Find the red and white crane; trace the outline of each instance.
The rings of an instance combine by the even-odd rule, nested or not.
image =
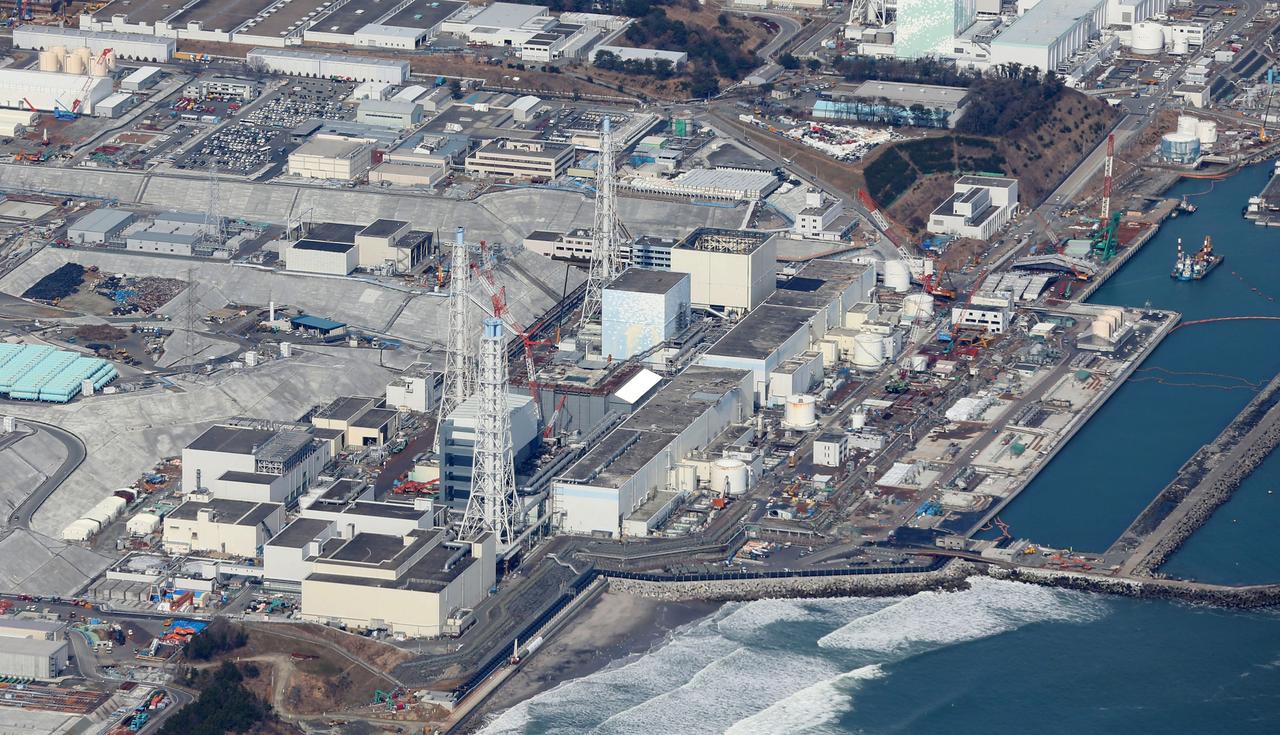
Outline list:
[[[1114,146],[1114,133],[1108,135],[1107,144],[1107,152],[1104,169],[1102,207],[1099,222],[1101,227],[1106,227],[1110,216],[1112,191]]]

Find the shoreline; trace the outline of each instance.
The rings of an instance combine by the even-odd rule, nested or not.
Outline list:
[[[473,733],[481,731],[487,723],[511,708],[563,683],[588,676],[626,659],[644,654],[665,643],[673,631],[702,619],[718,610],[723,603],[703,600],[668,601],[632,594],[614,589],[607,589],[577,613],[541,647],[522,662],[519,669],[469,716],[469,722],[458,732]]]

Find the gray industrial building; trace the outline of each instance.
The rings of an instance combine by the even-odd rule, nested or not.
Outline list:
[[[0,637],[0,676],[6,676],[39,679],[51,679],[60,675],[67,667],[69,662],[68,643],[64,640],[50,640],[31,638]]]
[[[469,497],[472,477],[475,431],[479,413],[479,396],[473,395],[461,404],[440,424],[440,460],[441,488],[446,499],[456,499]],[[526,394],[507,393],[506,398],[510,414],[512,449],[515,464],[517,468],[532,457],[538,445],[537,419],[532,397]]]
[[[356,119],[358,123],[396,129],[402,129],[415,126],[422,121],[422,107],[414,102],[399,100],[387,100],[367,99],[360,102],[357,111]]]
[[[68,240],[75,244],[103,244],[114,239],[131,223],[136,219],[136,214],[125,210],[104,208],[93,211],[77,220],[68,228]]]

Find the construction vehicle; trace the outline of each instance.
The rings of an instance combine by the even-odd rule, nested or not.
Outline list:
[[[946,271],[945,264],[939,264],[935,272],[926,274],[922,277],[922,284],[926,292],[936,297],[948,300],[954,299],[956,295],[956,289],[942,286],[941,281]]]

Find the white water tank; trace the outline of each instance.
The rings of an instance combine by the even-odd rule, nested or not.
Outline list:
[[[912,320],[927,320],[933,318],[934,308],[934,298],[928,293],[916,293],[906,296],[903,300],[903,317]]]
[[[282,358],[287,358],[291,356],[291,343],[287,342],[281,342],[279,345],[279,356]]]
[[[53,72],[61,71],[62,65],[62,56],[51,50],[38,52],[38,68],[40,71]]]
[[[850,421],[850,428],[855,431],[862,430],[865,426],[866,418],[865,411],[861,408],[855,408],[851,414]]]
[[[69,54],[67,47],[63,45],[57,45],[50,48],[49,51],[57,55],[59,59],[63,59]]]
[[[90,72],[91,76],[100,78],[109,76],[109,69],[107,61],[100,57],[94,57],[90,63]]]
[[[1186,135],[1196,136],[1198,131],[1198,126],[1199,120],[1193,116],[1189,115],[1179,115],[1177,122],[1177,132]]]
[[[126,527],[129,534],[135,536],[145,536],[156,530],[161,525],[161,518],[154,513],[144,512],[136,515],[127,522]]]
[[[246,351],[243,355],[243,360],[246,367],[255,367],[258,363],[258,353],[255,351]]]
[[[739,497],[747,492],[749,480],[749,472],[746,463],[739,459],[727,458],[722,458],[712,462],[710,476],[710,488],[713,493],[728,497]]]
[[[1164,49],[1164,29],[1161,24],[1149,22],[1142,22],[1134,25],[1132,29],[1132,52],[1139,54],[1158,54]]]
[[[903,293],[910,290],[911,278],[910,269],[906,261],[900,260],[887,260],[884,265],[884,286],[896,292]]]
[[[816,400],[813,395],[803,394],[793,394],[788,397],[785,408],[783,424],[786,428],[801,430],[810,429],[817,425],[816,416]]]
[[[910,359],[910,370],[914,372],[926,372],[928,369],[928,355],[918,354],[912,356]]]
[[[1218,131],[1216,121],[1210,120],[1202,119],[1197,122],[1197,130],[1196,134],[1200,141],[1202,148],[1211,148],[1218,141]]]
[[[852,362],[854,366],[861,369],[871,370],[880,368],[885,360],[883,339],[881,335],[869,333],[858,333],[853,339]]]
[[[1172,35],[1170,47],[1170,53],[1173,55],[1185,55],[1189,53],[1189,40],[1186,35],[1181,33]]]
[[[68,74],[79,75],[83,75],[86,70],[85,62],[77,56],[70,55],[65,58],[64,71]]]
[[[86,68],[87,68],[94,57],[94,55],[91,49],[87,47],[79,47],[70,52],[70,53],[83,62]]]

